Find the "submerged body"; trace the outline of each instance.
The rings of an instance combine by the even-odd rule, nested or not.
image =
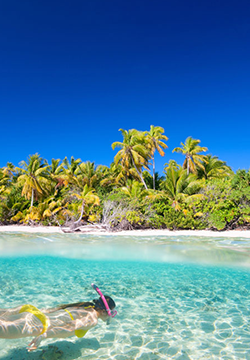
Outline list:
[[[35,337],[29,345],[28,351],[35,350],[43,339],[50,338],[65,338],[74,336],[83,337],[89,329],[97,325],[99,317],[104,321],[107,321],[109,317],[106,310],[100,305],[102,301],[94,299],[95,303],[80,303],[63,305],[56,308],[39,310],[33,306],[29,305],[20,306],[12,309],[0,309],[0,338],[8,339],[12,339],[28,337]],[[112,299],[105,296],[108,299]]]

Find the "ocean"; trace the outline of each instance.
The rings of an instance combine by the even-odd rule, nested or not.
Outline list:
[[[28,353],[26,348],[31,338],[10,340],[0,339],[0,360],[38,359],[43,360],[104,359],[126,360],[139,359],[143,360],[168,359],[184,360],[191,359],[250,359],[250,239],[236,238],[173,236],[140,236],[68,234],[54,234],[0,233],[0,308],[10,308],[25,304],[31,304],[40,309],[55,306],[59,304],[91,300],[98,297],[90,283],[95,283],[105,295],[111,296],[116,302],[117,315],[109,325],[101,321],[81,339],[74,337],[66,339],[45,339],[36,351]]]

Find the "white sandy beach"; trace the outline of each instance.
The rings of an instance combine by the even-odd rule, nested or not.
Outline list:
[[[83,227],[82,234],[112,235],[117,236],[117,235],[136,236],[188,236],[211,237],[223,237],[250,238],[250,230],[236,230],[222,231],[200,230],[181,230],[173,231],[165,229],[136,230],[128,231],[124,231],[110,232],[102,230],[87,229],[87,227],[85,232]],[[39,226],[31,227],[33,226],[13,225],[7,226],[0,226],[0,232],[15,232],[38,233],[63,233],[59,227],[54,226],[48,227]],[[76,234],[80,234],[79,232]]]

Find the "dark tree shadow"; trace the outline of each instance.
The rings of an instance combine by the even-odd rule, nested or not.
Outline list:
[[[19,348],[11,349],[5,357],[0,357],[0,360],[74,360],[80,357],[84,356],[84,349],[99,350],[100,346],[99,342],[95,339],[80,339],[75,343],[68,341],[57,341],[53,343],[39,347],[38,349],[32,352],[28,352],[26,348]]]

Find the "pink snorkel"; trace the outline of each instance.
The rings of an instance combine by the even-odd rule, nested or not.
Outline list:
[[[117,312],[116,310],[110,310],[110,309],[106,300],[104,296],[100,290],[96,285],[92,283],[91,285],[93,289],[97,291],[97,292],[100,296],[105,306],[107,312],[109,316],[113,318],[114,317],[116,316]]]

